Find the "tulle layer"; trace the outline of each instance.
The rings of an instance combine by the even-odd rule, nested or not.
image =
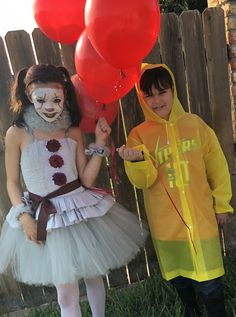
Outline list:
[[[47,234],[47,242],[43,245],[39,245],[31,241],[26,238],[24,232],[20,229],[12,228],[6,221],[4,224],[0,241],[0,272],[3,272],[10,268],[13,275],[17,280],[28,284],[43,285],[56,285],[74,282],[82,278],[86,278],[98,276],[106,274],[112,269],[120,267],[126,264],[133,259],[145,242],[148,232],[146,228],[140,229],[140,224],[136,216],[119,205],[116,202],[111,209],[103,216],[88,219],[67,227],[54,229]]]

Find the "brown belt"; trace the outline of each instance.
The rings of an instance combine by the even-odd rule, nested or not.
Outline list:
[[[37,240],[40,241],[46,241],[46,237],[47,233],[46,229],[47,225],[48,217],[50,214],[54,214],[57,212],[55,206],[51,203],[50,199],[70,192],[81,186],[81,183],[79,179],[77,179],[73,181],[62,186],[58,189],[50,193],[44,197],[42,197],[33,193],[29,192],[29,197],[31,201],[32,205],[33,215],[35,216],[37,210],[40,204],[41,204],[39,212],[39,215],[37,223]]]

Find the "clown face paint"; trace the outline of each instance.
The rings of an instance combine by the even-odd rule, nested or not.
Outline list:
[[[54,87],[37,87],[30,89],[30,95],[29,97],[31,101],[34,105],[36,111],[45,121],[50,122],[54,122],[61,114],[63,110],[65,97],[64,92],[62,88]]]

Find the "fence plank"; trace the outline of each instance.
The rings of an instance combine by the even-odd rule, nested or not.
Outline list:
[[[162,21],[160,34],[159,38],[161,50],[161,56],[162,62],[168,65],[172,71],[175,77],[176,81],[176,86],[178,94],[178,98],[180,99],[181,103],[186,111],[189,111],[188,98],[186,89],[182,88],[186,86],[186,78],[184,62],[183,55],[182,41],[182,37],[179,24],[179,20],[178,16],[174,13],[170,13],[166,14],[161,14],[161,21]]]
[[[118,202],[130,210],[136,213],[136,207],[135,202],[134,191],[132,186],[128,180],[125,174],[123,164],[123,159],[122,161],[117,154],[109,158],[110,169],[115,170],[120,179],[121,183],[117,183],[113,177],[112,182],[116,201]],[[114,144],[115,148],[120,146],[125,143],[125,136],[123,128],[122,119],[120,112],[118,116],[112,126],[111,140]],[[115,287],[127,284],[130,277],[131,270],[130,272],[128,265],[126,272],[126,268],[122,268],[115,270],[114,269],[110,275],[109,273],[109,278],[111,287]]]
[[[52,41],[41,32],[40,29],[36,28],[37,29],[34,29],[32,33],[32,37],[34,44],[36,54],[38,61],[39,64],[52,64],[57,66],[62,64],[61,59],[60,53],[59,44]]]
[[[0,84],[0,131],[1,135],[0,152],[0,173],[1,177],[0,188],[1,195],[0,204],[0,226],[1,226],[5,218],[6,213],[10,207],[10,203],[6,187],[5,163],[4,154],[4,141],[5,133],[11,122],[12,116],[9,110],[9,89],[12,76],[5,49],[3,39],[0,37]],[[20,309],[22,302],[19,288],[17,283],[11,278],[7,276],[3,275],[0,278],[0,313],[3,312],[8,311],[9,307],[15,307],[12,309]]]
[[[161,63],[160,46],[159,41],[157,40],[154,46],[147,56],[145,57],[143,62],[150,63]]]
[[[124,119],[125,127],[127,134],[129,133],[132,127],[143,121],[143,114],[141,109],[138,103],[136,95],[134,88],[129,94],[122,99],[122,107]],[[117,169],[122,181],[120,185],[114,184],[118,199],[120,203],[129,209],[134,211],[136,210],[136,206],[133,188],[128,179],[125,173],[124,168],[123,161],[116,155],[117,163]],[[120,122],[120,126],[121,127],[117,128],[117,122],[115,127],[114,127],[112,135],[115,143],[118,148],[120,146],[126,142],[125,137],[123,124],[124,123]]]
[[[7,57],[6,52],[2,38],[0,38],[0,57],[1,55],[0,62],[0,99],[0,173],[1,177],[0,188],[1,195],[0,206],[0,216],[1,214],[0,224],[2,224],[2,221],[6,213],[10,206],[8,195],[6,189],[6,177],[5,172],[4,147],[4,143],[5,133],[10,124],[12,120],[12,115],[9,109],[9,100],[10,84],[12,76],[11,73],[10,68]]]
[[[18,284],[12,279],[8,279],[9,282],[7,284],[5,283],[7,279],[6,277],[0,277],[0,286],[1,284],[0,291],[0,315],[6,313],[20,310],[24,308],[24,304],[22,299],[21,296],[21,291]]]
[[[54,287],[47,288],[47,296],[46,298],[45,293],[42,287],[27,285],[23,283],[19,283],[19,284],[23,298],[25,308],[32,307],[36,307],[41,305],[45,303],[46,302],[50,302],[56,298],[56,292]]]
[[[8,60],[6,51],[4,45],[3,39],[0,36],[0,57],[1,55],[0,64],[0,83],[1,81],[0,90],[0,116],[1,132],[4,134],[9,126],[12,120],[12,116],[11,112],[9,108],[9,99],[10,85],[12,77],[10,66]],[[1,142],[1,146],[0,149],[3,149],[3,145]]]
[[[196,10],[192,11],[187,11],[183,12],[180,16],[180,23],[182,35],[184,52],[186,68],[186,72],[188,85],[189,101],[191,112],[195,113],[201,116],[207,123],[211,125],[212,120],[209,100],[206,69],[205,50],[203,36],[202,22],[200,13]],[[185,90],[185,87],[181,88]]]
[[[72,46],[66,45],[61,45],[61,51],[63,64],[67,69],[69,71],[70,75],[72,75],[76,73],[74,61],[74,57],[75,45],[70,45]]]
[[[11,31],[6,34],[5,39],[11,63],[14,74],[15,74],[21,69],[25,67],[29,67],[34,64],[36,63],[30,37],[28,33],[24,31],[20,30],[21,31]]]
[[[227,50],[225,30],[224,25],[224,11],[220,8],[212,8],[204,11],[203,16],[203,23],[205,39],[207,64],[209,93],[212,115],[212,125],[222,145],[231,170],[234,169],[234,163],[233,154],[234,150],[233,145],[233,134],[231,112],[231,104],[229,82],[229,80]],[[225,129],[226,125],[228,129]]]
[[[234,147],[233,133],[231,111],[231,105],[228,68],[228,61],[225,30],[224,19],[224,11],[220,8],[209,8],[204,11],[203,15],[203,23],[205,39],[207,63],[208,77],[209,91],[212,113],[213,123],[213,127],[219,139],[228,162],[231,174],[233,193],[232,205],[236,209],[236,179],[235,170]],[[233,216],[225,231],[227,248],[228,250],[236,246],[236,216]]]

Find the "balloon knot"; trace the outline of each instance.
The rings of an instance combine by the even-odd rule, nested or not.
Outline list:
[[[122,69],[120,71],[120,78],[122,79],[126,77],[126,76]]]

